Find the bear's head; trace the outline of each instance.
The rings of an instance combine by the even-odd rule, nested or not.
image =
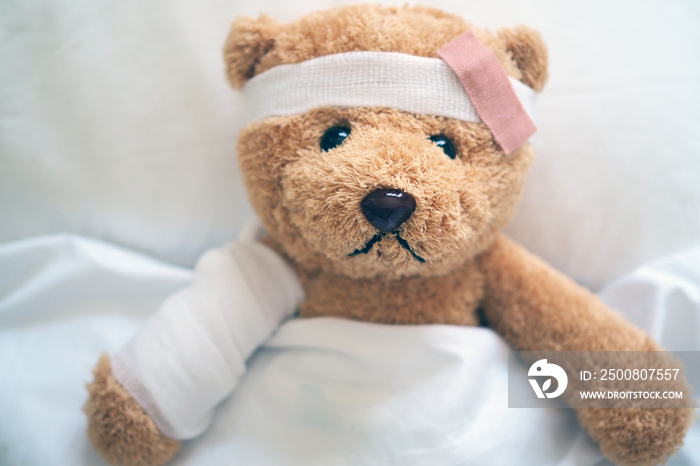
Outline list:
[[[485,250],[514,214],[533,156],[528,142],[506,155],[485,123],[404,111],[392,107],[360,106],[321,106],[296,114],[268,116],[245,126],[240,135],[238,148],[240,164],[250,199],[274,243],[299,267],[309,272],[324,271],[351,277],[393,279],[410,276],[435,276],[448,273]],[[245,88],[251,79],[282,65],[303,63],[317,58],[349,52],[394,52],[436,59],[442,46],[469,30],[497,58],[507,75],[539,92],[546,79],[546,50],[538,34],[523,26],[494,33],[474,27],[455,16],[427,7],[345,6],[311,14],[286,25],[264,16],[256,20],[243,17],[234,22],[224,52],[229,80],[235,88]]]

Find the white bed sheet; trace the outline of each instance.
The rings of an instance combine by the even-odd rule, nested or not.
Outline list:
[[[454,459],[465,448],[470,449],[469,464],[537,464],[582,465],[607,464],[577,424],[573,412],[567,409],[508,409],[505,405],[507,346],[489,329],[440,326],[398,328],[329,319],[288,322],[251,360],[249,373],[235,395],[221,405],[215,423],[202,437],[186,443],[173,465],[237,464],[278,465],[389,464],[387,457],[402,453],[401,464],[465,464]],[[91,239],[69,235],[54,235],[0,245],[0,465],[98,465],[103,463],[84,437],[86,423],[80,407],[87,396],[83,385],[91,379],[91,369],[102,351],[113,351],[123,344],[165,297],[187,284],[191,271]],[[695,248],[642,268],[604,289],[602,296],[672,349],[700,351],[700,248]],[[405,422],[417,419],[407,407],[417,402],[435,402],[434,432],[456,436],[455,425],[465,436],[437,453],[421,448],[406,449],[407,442],[420,438],[424,447],[437,444],[439,437],[427,435],[430,420],[409,427]],[[700,428],[696,425],[686,438],[686,445],[670,464],[676,466],[700,464]],[[353,403],[338,411],[325,409],[318,396],[308,396],[312,385],[323,387],[326,396],[345,396],[351,386]],[[436,364],[465,376],[446,380],[420,376],[435,369]],[[301,412],[317,421],[318,432],[292,428]],[[300,369],[291,360],[303,360],[308,363],[301,379],[289,375]],[[311,450],[297,447],[314,441],[321,432],[325,440]],[[362,397],[364,384],[371,382],[375,397]],[[340,364],[348,370],[324,372],[324,366]],[[377,377],[377,371],[394,367],[389,378]],[[276,420],[272,424],[265,412],[274,409]],[[339,373],[349,379],[338,385]],[[461,402],[455,394],[464,392]]]

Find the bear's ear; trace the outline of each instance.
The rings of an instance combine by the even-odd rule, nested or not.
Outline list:
[[[537,91],[540,91],[544,87],[548,74],[547,70],[548,66],[547,51],[546,46],[539,32],[525,26],[518,26],[513,28],[504,28],[498,31],[498,37],[505,42],[506,48],[511,54],[522,74],[521,81]]]
[[[224,47],[224,58],[228,79],[232,86],[237,89],[241,88],[247,80],[253,77],[255,72],[255,66],[260,62],[261,58],[273,48],[275,42],[275,38],[282,28],[280,24],[274,19],[261,14],[257,20],[249,17],[241,16],[234,21]]]

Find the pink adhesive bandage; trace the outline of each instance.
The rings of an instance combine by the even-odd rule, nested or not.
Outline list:
[[[487,125],[505,153],[509,154],[520,146],[535,133],[536,127],[526,112],[514,91],[509,78],[494,53],[483,45],[470,31],[459,36],[445,45],[438,51],[438,55],[448,64],[457,75],[482,121]]]

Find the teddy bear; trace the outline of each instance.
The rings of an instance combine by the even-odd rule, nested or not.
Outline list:
[[[330,317],[377,324],[414,325],[488,326],[519,351],[658,351],[662,347],[582,288],[502,234],[517,206],[533,159],[531,102],[547,81],[547,50],[539,34],[525,25],[491,32],[437,9],[418,6],[353,5],[315,12],[285,25],[263,14],[257,19],[239,17],[233,24],[223,52],[230,85],[244,91],[251,120],[239,135],[238,156],[249,198],[266,232],[259,240],[237,242],[207,254],[198,262],[192,286],[170,299],[122,351],[98,361],[85,407],[90,441],[110,463],[152,465],[168,462],[180,448],[180,441],[203,433],[217,403],[230,394],[245,373],[246,359],[288,318]],[[692,409],[590,409],[577,409],[578,419],[608,458],[621,464],[658,464],[678,450],[693,418]]]

